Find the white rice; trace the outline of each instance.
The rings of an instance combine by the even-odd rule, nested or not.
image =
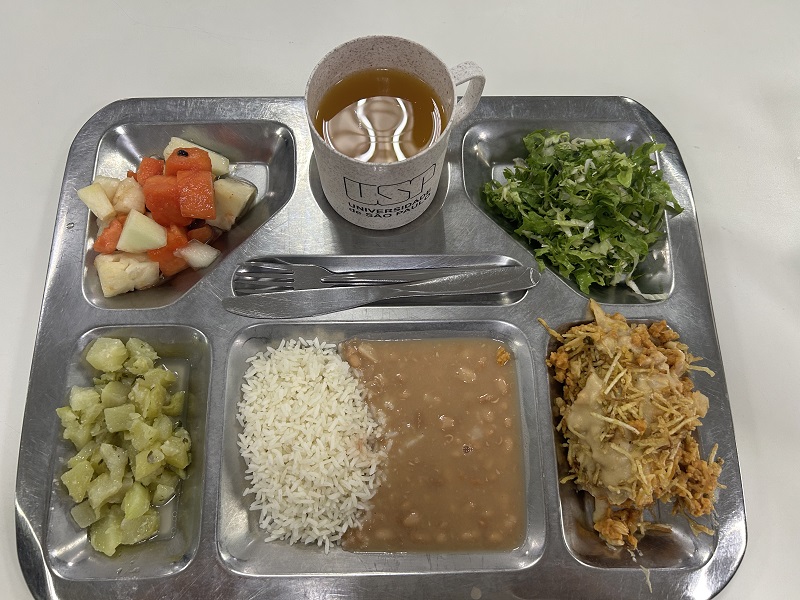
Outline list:
[[[376,441],[382,432],[364,400],[364,392],[347,362],[340,358],[335,345],[301,339],[283,340],[277,348],[270,348],[248,359],[250,365],[244,376],[237,418],[244,431],[239,436],[239,447],[246,464],[246,479],[251,483],[245,494],[256,495],[249,509],[259,512],[259,524],[267,533],[266,541],[286,540],[290,543],[316,543],[328,552],[331,544],[339,541],[346,530],[358,526],[358,517],[365,511],[380,482],[380,466],[387,456]]]

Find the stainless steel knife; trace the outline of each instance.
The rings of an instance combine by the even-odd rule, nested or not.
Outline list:
[[[222,301],[223,307],[230,312],[254,318],[281,319],[298,318],[331,313],[358,307],[387,299],[408,297],[452,295],[467,295],[516,291],[530,289],[538,283],[540,275],[536,269],[522,266],[508,266],[451,275],[404,284],[395,284],[355,287],[339,287],[316,289],[283,291],[226,298]]]

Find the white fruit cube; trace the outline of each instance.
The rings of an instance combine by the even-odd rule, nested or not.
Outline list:
[[[110,297],[137,289],[141,289],[155,285],[159,281],[160,273],[158,263],[149,259],[146,254],[131,254],[119,252],[112,254],[100,254],[95,259],[94,264],[97,271],[104,297]]]
[[[214,181],[214,186],[216,213],[216,218],[212,220],[207,220],[207,224],[227,231],[231,229],[237,218],[241,215],[248,203],[258,190],[252,183],[241,179],[231,178],[223,178]]]
[[[118,182],[117,188],[111,201],[117,213],[122,214],[127,214],[133,211],[137,211],[141,213],[145,213],[145,196],[141,185],[132,176]]]
[[[115,216],[116,212],[112,204],[102,186],[98,183],[93,183],[76,191],[78,196],[90,210],[94,214],[100,219],[104,221],[108,221]]]
[[[109,199],[113,199],[114,195],[116,192],[120,182],[120,180],[112,177],[102,176],[98,176],[94,179],[93,183],[98,183],[102,187],[106,194]]]
[[[167,232],[165,228],[157,223],[152,219],[137,211],[131,211],[125,221],[117,246],[118,250],[131,253],[139,253],[163,247],[167,242]]]
[[[220,251],[213,247],[195,240],[190,240],[187,245],[175,250],[175,255],[183,259],[194,269],[204,268],[210,265],[219,256]]]

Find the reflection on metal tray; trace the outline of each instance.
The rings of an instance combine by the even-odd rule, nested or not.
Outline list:
[[[393,231],[368,231],[346,222],[328,207],[318,182],[301,98],[140,99],[119,101],[101,110],[79,131],[68,157],[58,212],[23,427],[16,492],[16,521],[19,561],[34,598],[144,597],[275,598],[340,595],[351,598],[416,597],[454,598],[483,597],[710,598],[730,580],[743,557],[746,540],[744,503],[726,385],[705,274],[699,233],[689,181],[674,140],[652,114],[631,99],[615,97],[486,97],[452,135],[441,186],[430,209],[419,220]],[[714,535],[694,538],[683,528],[644,543],[636,563],[626,551],[609,549],[590,531],[585,505],[570,486],[558,484],[563,471],[560,441],[553,430],[551,387],[545,361],[549,340],[537,317],[557,329],[588,319],[587,299],[573,285],[547,269],[529,293],[446,304],[431,299],[364,307],[326,316],[288,321],[258,321],[224,312],[219,300],[233,295],[231,280],[238,263],[257,256],[313,257],[331,268],[356,268],[392,257],[392,265],[415,267],[470,254],[491,263],[536,266],[528,247],[498,224],[481,203],[479,188],[522,151],[520,136],[539,127],[562,127],[579,136],[610,137],[625,147],[653,137],[666,144],[659,165],[684,211],[668,217],[665,240],[639,273],[643,291],[667,291],[665,301],[643,303],[623,288],[601,291],[596,298],[632,320],[665,319],[717,375],[697,385],[710,399],[710,409],[698,436],[704,453],[716,442],[724,462]],[[337,343],[353,335],[382,339],[479,335],[504,340],[515,353],[522,406],[527,495],[527,536],[515,552],[447,554],[352,554],[335,547],[328,556],[315,547],[266,544],[243,495],[243,465],[236,447],[236,406],[245,357],[284,337],[316,337]],[[136,335],[154,342],[163,353],[187,359],[192,405],[187,419],[194,441],[194,460],[168,531],[154,541],[123,549],[113,560],[94,552],[68,515],[70,503],[58,480],[68,451],[54,410],[66,402],[68,386],[91,380],[81,361],[84,345],[99,334]],[[105,300],[99,292],[89,249],[96,232],[75,192],[98,174],[121,177],[142,156],[158,152],[174,134],[229,155],[237,172],[258,184],[258,200],[239,225],[218,241],[223,256],[209,269],[175,278],[159,287]],[[652,594],[641,566],[648,567]]]

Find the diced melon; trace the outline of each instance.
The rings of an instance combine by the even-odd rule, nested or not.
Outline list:
[[[77,190],[78,197],[90,210],[94,214],[100,219],[104,221],[108,221],[115,216],[116,212],[103,187],[98,183],[93,183],[88,186]]]
[[[102,187],[105,192],[108,199],[113,199],[116,192],[120,183],[120,180],[112,177],[102,176],[96,176],[92,183],[98,183]]]
[[[129,177],[120,181],[111,202],[116,212],[122,214],[128,214],[133,211],[141,213],[145,213],[145,196],[141,185],[133,177]]]
[[[158,283],[160,276],[158,263],[149,259],[146,254],[119,253],[110,254],[99,254],[95,259],[94,264],[97,271],[104,297],[110,297],[130,291],[150,287]]]
[[[212,173],[216,176],[227,175],[229,172],[229,159],[222,155],[212,151],[207,148],[178,137],[172,137],[169,143],[164,150],[163,155],[165,158],[170,156],[175,149],[180,148],[186,148],[191,147],[200,148],[208,152],[211,162],[211,167]]]
[[[236,220],[240,216],[251,199],[257,191],[256,186],[245,180],[233,178],[222,178],[214,182],[214,187],[216,210],[216,218],[212,220],[206,220],[207,224],[226,230],[230,230]]]
[[[165,228],[138,211],[131,211],[126,219],[116,248],[122,252],[139,253],[163,247],[167,242],[167,232]]]
[[[175,255],[182,258],[194,269],[199,269],[207,267],[214,262],[221,253],[220,251],[207,244],[202,243],[196,240],[190,240],[187,245],[175,250]]]

